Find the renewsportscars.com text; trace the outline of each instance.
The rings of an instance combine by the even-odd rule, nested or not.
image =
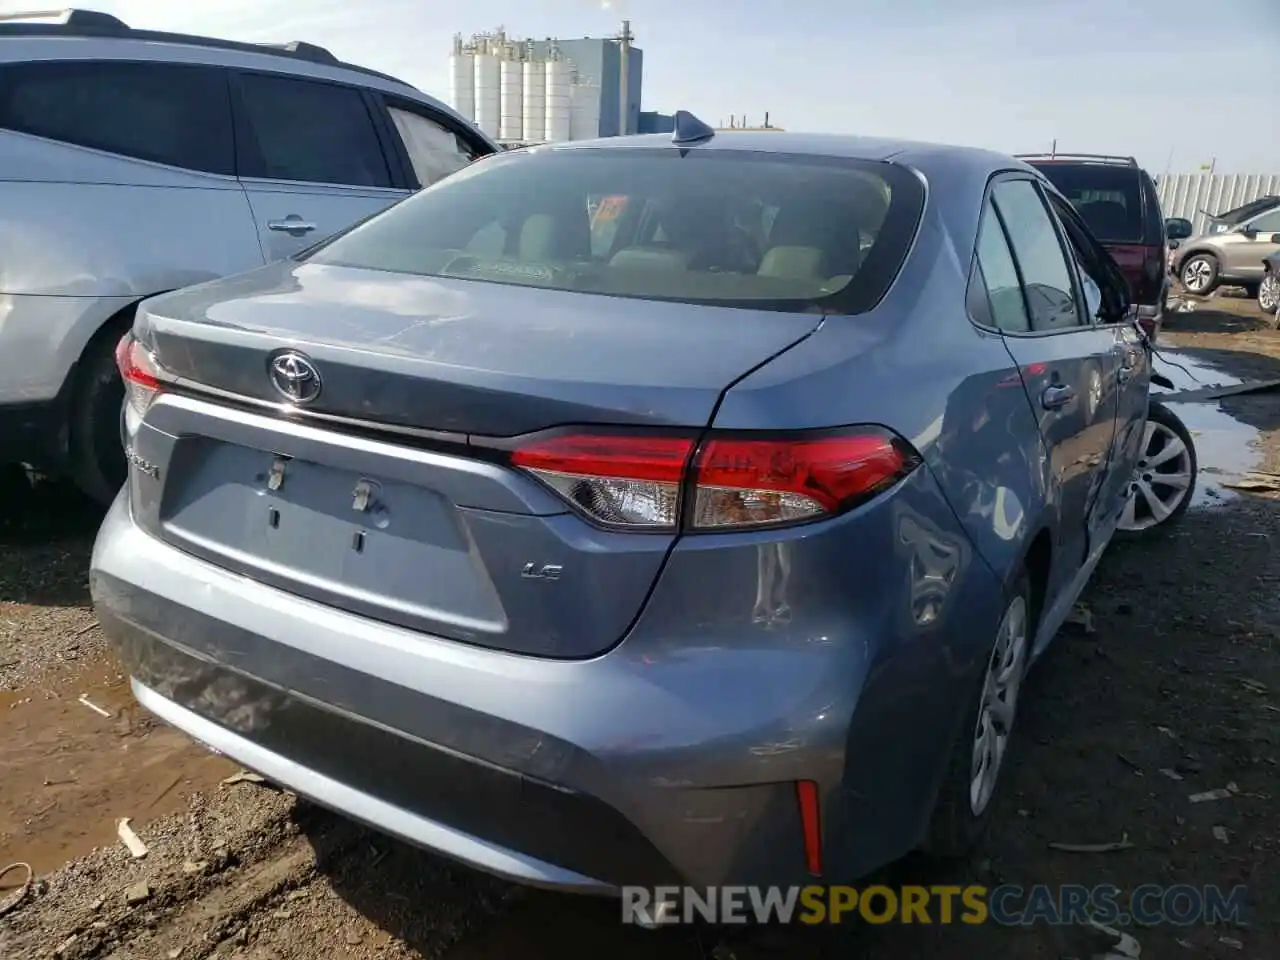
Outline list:
[[[1096,922],[1109,926],[1174,924],[1181,925],[1247,923],[1247,889],[1241,885],[1227,890],[1214,886],[1143,884],[1127,893],[1114,885],[956,886],[846,886],[764,887],[730,886],[702,888],[678,887],[622,887],[622,918],[624,923],[772,923],[829,924],[842,922],[925,924],[1077,925]]]

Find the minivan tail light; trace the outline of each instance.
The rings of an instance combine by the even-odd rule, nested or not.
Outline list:
[[[126,398],[131,408],[139,414],[145,413],[163,386],[159,376],[159,366],[147,348],[129,332],[124,335],[118,343],[115,352],[116,363],[125,385]]]
[[[589,519],[606,526],[653,531],[673,531],[682,524],[690,530],[711,531],[790,525],[836,515],[895,485],[918,465],[918,455],[894,433],[879,427],[859,427],[837,433],[769,437],[712,433],[699,447],[693,437],[587,432],[563,434],[521,446],[511,456],[512,463],[534,475]]]

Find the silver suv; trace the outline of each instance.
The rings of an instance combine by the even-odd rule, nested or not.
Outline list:
[[[341,62],[325,49],[305,43],[261,45],[138,30],[107,14],[77,10],[0,17],[0,433],[0,464],[28,463],[48,472],[68,472],[88,495],[108,503],[126,477],[119,429],[123,390],[112,354],[140,300],[289,257],[499,148],[448,107],[395,78]]]
[[[1256,295],[1264,278],[1264,260],[1280,250],[1280,207],[1272,207],[1239,220],[1209,225],[1211,232],[1185,240],[1173,253],[1173,270],[1186,290],[1197,295],[1207,295],[1220,285],[1242,286],[1252,295]]]

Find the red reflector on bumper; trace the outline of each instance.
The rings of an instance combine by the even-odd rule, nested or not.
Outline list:
[[[813,781],[798,781],[796,785],[803,831],[806,865],[808,872],[815,877],[821,877],[821,825],[819,801],[817,786]]]

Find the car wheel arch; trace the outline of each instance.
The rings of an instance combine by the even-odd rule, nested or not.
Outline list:
[[[1189,247],[1184,249],[1179,247],[1178,256],[1178,273],[1182,272],[1185,265],[1187,267],[1187,261],[1197,256],[1203,256],[1212,257],[1213,260],[1217,260],[1217,252],[1211,247]]]
[[[1183,252],[1181,258],[1178,262],[1178,266],[1177,271],[1180,279],[1183,270],[1188,262],[1198,256],[1207,258],[1212,260],[1221,267],[1221,259],[1215,249],[1206,246],[1190,249]]]
[[[1053,538],[1048,526],[1041,526],[1029,540],[1021,562],[1012,572],[1014,583],[1024,570],[1031,588],[1031,620],[1033,625],[1038,625],[1044,608],[1053,564]]]
[[[139,305],[146,300],[173,291],[166,289],[137,296],[105,317],[86,337],[71,350],[73,360],[64,379],[64,386],[73,387],[80,374],[81,363],[85,356],[93,350],[104,337],[110,336],[121,337],[131,327]]]

